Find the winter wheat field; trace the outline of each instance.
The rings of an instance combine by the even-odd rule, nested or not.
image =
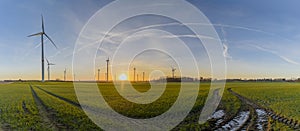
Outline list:
[[[204,82],[200,84],[200,88],[196,102],[186,118],[172,130],[268,130],[299,130],[300,110],[300,95],[300,83],[292,83],[284,82],[280,83],[270,82],[227,82],[221,102],[216,111],[211,115],[209,120],[203,124],[198,123],[199,116],[209,90],[209,83]],[[102,130],[98,126],[91,121],[82,109],[77,99],[75,91],[72,82],[47,82],[43,83],[37,82],[17,82],[13,83],[4,83],[0,85],[0,116],[1,128],[4,130]],[[150,118],[163,113],[169,109],[176,99],[180,88],[180,83],[171,83],[169,82],[161,98],[156,101],[149,104],[138,104],[127,101],[118,94],[112,83],[98,83],[99,89],[107,102],[114,110],[123,115],[134,118]],[[133,84],[134,88],[140,92],[147,92],[150,88],[150,84],[142,82]]]

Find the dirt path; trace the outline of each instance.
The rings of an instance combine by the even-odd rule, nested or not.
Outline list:
[[[39,115],[40,115],[44,123],[43,122],[44,127],[47,127],[45,128],[53,130],[57,130],[61,129],[56,126],[56,122],[53,120],[54,114],[49,113],[46,108],[46,107],[43,103],[41,99],[39,98],[37,94],[34,90],[30,84],[31,91],[35,102],[39,111]]]
[[[263,131],[263,130],[267,130],[268,123],[268,119],[269,117],[276,121],[277,121],[284,124],[292,129],[296,130],[300,130],[299,124],[298,121],[293,121],[293,119],[286,118],[277,114],[273,111],[269,109],[267,109],[259,105],[255,102],[235,92],[230,89],[228,89],[229,92],[234,95],[240,99],[242,103],[246,104],[251,111],[252,109],[252,116],[256,117],[250,121],[249,121],[250,123],[248,127],[243,127],[243,129],[247,129],[246,130],[250,128],[251,129]]]
[[[14,82],[6,82],[0,81],[0,84],[10,84]]]

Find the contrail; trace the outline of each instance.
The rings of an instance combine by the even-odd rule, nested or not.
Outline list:
[[[145,26],[138,28],[134,29],[119,33],[110,34],[109,33],[107,38],[106,36],[107,41],[113,43],[113,39],[112,41],[111,38],[116,37],[124,37],[125,34],[130,33],[131,33],[146,29],[158,27],[173,26],[184,26],[189,25],[208,26],[212,26],[224,28],[224,27],[227,28],[239,29],[246,30],[250,31],[263,33],[269,35],[275,36],[289,41],[293,41],[288,39],[287,39],[273,33],[268,32],[261,30],[247,27],[241,26],[232,25],[220,24],[213,24],[195,23],[175,23],[175,22],[173,23],[155,24],[153,25]],[[106,33],[102,33],[102,35],[106,35]],[[204,37],[210,37],[208,36],[201,36]],[[188,36],[187,34],[186,36]],[[189,37],[191,37],[190,35]]]
[[[209,36],[201,35],[194,35],[190,34],[192,35],[170,35],[160,36],[163,38],[193,38],[208,39],[217,39]]]
[[[286,57],[281,55],[276,52],[262,47],[255,45],[249,44],[250,46],[255,47],[255,48],[265,52],[267,52],[277,56],[286,62],[292,64],[296,65],[300,65],[300,63],[297,62]]]
[[[52,58],[57,56],[65,51],[70,48],[72,47],[66,47],[58,51],[53,55],[48,57],[48,58]]]
[[[95,43],[85,46],[80,49],[79,50],[79,51],[84,48],[86,48],[92,46],[99,46],[96,43],[101,42],[100,38],[104,37],[103,36],[107,36],[102,40],[111,44],[115,44],[117,46],[121,40],[129,34],[143,30],[144,30],[157,27],[174,26],[185,26],[189,25],[200,26],[210,26],[221,27],[221,30],[223,34],[224,40],[220,40],[225,43],[223,43],[224,53],[223,53],[225,57],[231,59],[232,57],[228,52],[228,47],[227,42],[228,42],[226,38],[225,38],[226,33],[224,30],[224,28],[228,28],[245,30],[250,31],[257,32],[273,36],[278,37],[289,41],[293,41],[288,39],[272,33],[261,30],[247,27],[241,26],[232,25],[220,24],[214,24],[194,23],[184,23],[172,22],[174,23],[169,23],[157,24],[145,26],[138,28],[118,33],[114,33],[110,32],[109,33],[105,32],[102,32],[101,35],[102,37],[99,37],[99,40],[95,41]],[[210,36],[198,35],[188,34],[185,34],[181,35],[175,35],[165,36],[161,36],[159,37],[172,38],[183,38],[181,37],[190,38],[211,39],[216,39],[218,38],[213,38]],[[146,35],[141,35],[144,37],[150,34],[144,34]],[[283,59],[287,57],[279,57]],[[290,61],[289,63],[294,63]],[[285,61],[288,61],[286,58]],[[280,56],[277,54],[276,54],[276,55]],[[88,37],[90,36],[85,36]]]
[[[41,43],[40,43],[34,47],[34,49],[40,47]]]

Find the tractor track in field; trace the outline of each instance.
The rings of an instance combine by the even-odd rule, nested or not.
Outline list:
[[[250,112],[249,117],[247,121],[245,121],[244,125],[238,130],[265,130],[267,125],[267,121],[258,121],[258,117],[257,110],[261,110],[264,111],[260,106],[253,102],[249,99],[246,98],[235,92],[230,89],[227,90],[233,95],[237,97],[242,103],[242,109],[243,107],[245,108]]]
[[[81,109],[82,109],[80,104],[71,100],[60,96],[46,90],[41,88],[42,87],[36,86],[34,86],[48,94],[61,100],[66,102],[67,103],[68,103]]]
[[[34,86],[37,88],[54,97],[67,103],[80,109],[81,110],[83,110],[84,107],[84,110],[88,110],[90,113],[97,114],[106,115],[108,114],[100,114],[102,113],[100,109],[99,111],[99,108],[90,106],[88,105],[81,105],[78,103],[68,99],[55,94],[46,90],[41,88],[42,87]]]
[[[270,118],[283,124],[295,130],[300,130],[300,123],[296,120],[290,119],[277,114],[273,111],[271,109],[267,109],[261,106],[255,102],[233,91],[229,88],[228,91],[235,96],[241,100],[243,106],[245,104],[250,111],[250,118],[244,125],[240,130],[260,130],[258,131],[268,130],[268,119]]]
[[[1,125],[0,130],[1,131],[11,130],[10,127],[10,125],[6,123],[0,122],[0,127]],[[0,111],[0,113],[1,113],[1,112]]]
[[[237,97],[241,102],[241,106],[239,110],[236,114],[236,115],[228,119],[220,119],[217,121],[221,121],[219,120],[223,121],[215,124],[216,126],[211,130],[222,131],[235,131],[239,130],[243,131],[250,130],[257,130],[262,131],[260,130],[265,130],[268,123],[268,121],[263,118],[269,118],[267,117],[266,117],[266,113],[264,109],[263,109],[258,105],[250,100],[242,96],[235,92],[234,92],[230,89],[227,90],[233,95]]]
[[[60,128],[56,125],[58,125],[55,121],[54,116],[55,118],[55,113],[52,111],[50,111],[40,98],[32,87],[30,84],[30,86],[32,94],[33,97],[38,109],[39,113],[40,117],[41,116],[43,123],[44,127],[47,127],[48,129],[57,130],[63,129],[64,128]]]
[[[224,115],[222,118],[218,119],[217,120],[214,124],[215,124],[215,127],[212,128],[212,130],[217,131],[231,131],[242,130],[250,125],[249,121],[252,119],[252,115],[250,110],[247,110],[243,108],[244,109],[240,109],[240,110],[236,115],[226,119],[224,119],[225,117]]]
[[[60,96],[48,91],[37,86],[34,86],[39,89],[40,89],[40,90],[45,92],[45,93],[58,99],[64,101],[62,102],[66,102],[66,103],[76,107],[80,109],[81,111],[82,109],[82,108],[80,104],[66,98]],[[85,109],[91,111],[96,114],[97,114],[98,111],[99,113],[99,109],[97,108],[95,108],[88,106],[83,105]],[[56,126],[59,127],[60,130],[71,130],[67,127],[68,126],[63,124],[63,123],[57,123]],[[51,110],[49,111],[54,113],[53,116],[54,115],[56,114],[54,112],[56,111],[52,111]],[[46,105],[45,107],[47,107]]]
[[[22,101],[22,107],[23,111],[27,114],[31,114],[31,113],[28,108],[27,109],[26,102],[24,101]]]

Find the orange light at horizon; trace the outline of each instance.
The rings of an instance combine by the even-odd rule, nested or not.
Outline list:
[[[119,80],[123,81],[128,80],[128,79],[127,75],[123,73],[124,74],[119,75]]]

